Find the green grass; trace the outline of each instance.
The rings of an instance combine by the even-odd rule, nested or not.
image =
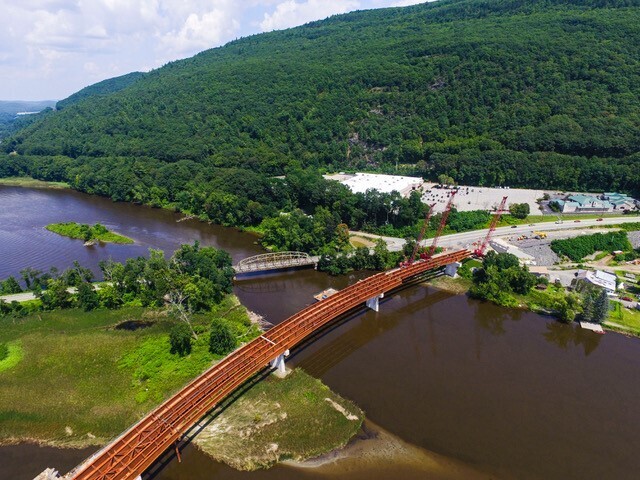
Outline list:
[[[268,466],[279,460],[289,459],[302,460],[320,455],[342,446],[358,432],[365,415],[355,404],[337,395],[321,382],[297,368],[284,379],[271,376],[255,385],[239,399],[222,412],[194,441],[198,446],[217,460],[222,461],[238,469],[251,470]]]
[[[556,286],[553,284],[549,284],[546,290],[539,290],[535,288],[531,289],[526,295],[518,295],[517,298],[521,304],[526,304],[531,311],[542,313],[553,313],[555,303],[566,295],[565,288]]]
[[[0,372],[8,370],[14,367],[22,360],[23,356],[23,352],[21,344],[19,341],[4,344],[0,344]]]
[[[0,366],[12,358],[10,367],[0,368],[0,442],[29,439],[60,445],[82,446],[92,443],[102,443],[120,433],[157,404],[210,365],[217,359],[206,350],[207,326],[215,315],[224,316],[243,340],[257,335],[257,328],[249,323],[245,309],[239,306],[235,297],[228,297],[212,314],[199,316],[194,319],[195,328],[201,332],[191,355],[184,357],[170,354],[168,336],[171,323],[164,314],[135,307],[87,312],[76,309],[48,312],[19,319],[7,317],[0,319],[0,342],[9,345],[9,355]],[[113,329],[116,324],[132,320],[152,321],[152,326],[134,331]],[[20,359],[15,347],[20,346]]]
[[[635,336],[640,336],[640,312],[636,309],[629,309],[624,307],[618,302],[612,302],[613,306],[608,319],[605,323],[606,326],[612,329],[634,334]]]
[[[0,178],[0,185],[13,186],[17,186],[33,188],[43,188],[60,189],[64,189],[71,188],[69,184],[65,182],[50,182],[39,180],[29,177],[7,177],[5,178]]]
[[[56,223],[47,225],[46,229],[55,233],[74,239],[85,239],[85,230],[82,229],[89,226],[67,221],[66,223]],[[107,243],[126,244],[134,244],[133,240],[127,237],[110,231],[96,233],[96,228],[95,227],[89,227],[91,230],[91,239]]]

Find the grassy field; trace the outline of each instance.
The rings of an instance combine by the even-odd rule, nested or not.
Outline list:
[[[75,239],[88,240],[85,236],[86,228],[90,228],[90,240],[96,240],[107,243],[126,244],[133,244],[134,240],[125,236],[109,231],[100,231],[100,229],[96,229],[96,226],[92,227],[72,222],[68,222],[64,223],[56,223],[47,225],[46,229],[55,233]]]
[[[29,440],[58,445],[78,446],[102,443],[118,434],[158,403],[217,360],[207,349],[208,334],[201,334],[190,355],[183,357],[169,353],[168,333],[171,323],[162,313],[137,308],[124,308],[116,311],[100,310],[87,313],[78,309],[48,312],[21,319],[0,318],[0,343],[8,344],[10,353],[0,364],[0,443]],[[223,316],[243,341],[258,335],[258,329],[249,323],[245,308],[239,307],[236,297],[228,297],[215,312],[195,319],[196,329],[202,332],[213,316]],[[146,321],[151,326],[133,331],[113,328],[124,321]]]
[[[356,405],[334,393],[326,385],[297,368],[284,379],[271,376],[258,383],[212,421],[195,439],[196,445],[217,460],[222,461],[240,470],[253,470],[266,467],[278,461],[287,459],[302,460],[314,457],[343,446],[358,432],[365,415]]]
[[[624,307],[618,302],[612,302],[613,307],[605,324],[609,328],[636,335],[636,336],[640,336],[640,312],[636,309],[629,309]]]
[[[4,178],[0,178],[0,185],[13,186],[17,186],[33,188],[42,188],[63,189],[70,188],[70,185],[64,182],[48,182],[31,178],[32,177],[8,177]]]

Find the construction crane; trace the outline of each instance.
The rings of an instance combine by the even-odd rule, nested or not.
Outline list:
[[[422,258],[428,258],[432,257],[436,250],[438,241],[446,224],[449,215],[453,205],[453,200],[458,190],[453,190],[441,219],[440,224],[437,231],[432,244],[427,254],[423,254]]]
[[[505,211],[506,202],[508,197],[504,196],[492,220],[488,231],[486,236],[479,246],[474,252],[474,255],[478,257],[483,257],[485,253],[486,248],[491,240],[492,235],[495,230],[503,212]]]
[[[401,266],[407,266],[411,265],[414,261],[419,248],[423,238],[426,230],[428,227],[430,219],[432,215],[433,210],[436,204],[430,205],[425,217],[423,224],[410,258],[401,263]]]

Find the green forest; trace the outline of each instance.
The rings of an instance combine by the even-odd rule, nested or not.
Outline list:
[[[640,193],[640,0],[443,0],[410,7],[353,12],[296,28],[247,37],[144,74],[135,73],[92,86],[59,103],[59,110],[45,112],[23,129],[3,139],[0,176],[30,175],[38,179],[68,182],[75,189],[116,199],[178,209],[218,224],[256,226],[283,211],[301,210],[310,215],[320,206],[328,209],[351,228],[391,226],[396,229],[418,221],[421,212],[412,207],[397,208],[398,199],[383,198],[376,208],[367,206],[369,201],[318,178],[321,172],[363,170],[417,175],[436,180],[443,173],[461,184]]]

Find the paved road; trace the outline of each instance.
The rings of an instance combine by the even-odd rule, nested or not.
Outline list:
[[[604,218],[601,222],[595,219],[589,220],[581,220],[577,222],[570,220],[560,224],[549,222],[541,222],[533,224],[520,225],[515,228],[509,227],[500,227],[495,230],[494,237],[509,235],[529,234],[533,231],[553,231],[575,229],[590,227],[602,227],[608,225],[614,225],[624,223],[635,223],[640,222],[640,218],[635,216],[625,216],[619,217]],[[472,246],[473,242],[484,239],[489,229],[487,229],[442,236],[439,242],[440,246],[463,248]],[[425,242],[430,244],[430,239]]]
[[[520,225],[515,227],[500,227],[495,230],[494,237],[518,234],[529,234],[533,231],[553,231],[575,229],[598,226],[614,225],[624,223],[640,223],[640,217],[634,216],[624,216],[620,217],[605,217],[601,222],[595,219],[578,221],[568,220],[560,224],[552,222],[542,222],[531,224]],[[488,233],[488,229],[467,232],[442,236],[439,240],[438,246],[453,248],[473,248],[473,243],[484,239]],[[380,236],[362,232],[352,231],[352,234],[373,239],[381,238],[387,242],[390,251],[400,251],[406,242],[402,238]],[[423,241],[423,245],[429,245],[433,242],[431,238]]]

